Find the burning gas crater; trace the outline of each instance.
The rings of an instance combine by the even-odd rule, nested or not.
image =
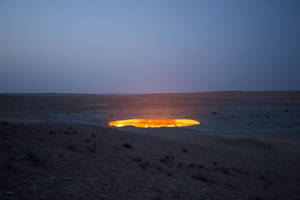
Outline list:
[[[149,128],[168,127],[177,127],[192,126],[201,124],[198,121],[189,119],[127,119],[129,120],[124,120],[114,121],[108,122],[108,125],[111,126],[119,127],[128,126],[133,126],[143,128]]]

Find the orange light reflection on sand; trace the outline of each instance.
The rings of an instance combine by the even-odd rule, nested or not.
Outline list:
[[[119,127],[128,126],[133,126],[143,128],[149,128],[168,127],[180,127],[197,125],[201,124],[198,121],[189,119],[127,119],[129,120],[124,120],[114,121],[108,122],[108,125],[111,126]]]

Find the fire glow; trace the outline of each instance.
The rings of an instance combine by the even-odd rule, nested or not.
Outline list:
[[[189,119],[127,119],[129,120],[124,120],[114,121],[108,122],[108,125],[111,126],[120,127],[127,126],[131,126],[143,128],[149,128],[168,127],[177,127],[192,126],[201,124],[198,121]]]

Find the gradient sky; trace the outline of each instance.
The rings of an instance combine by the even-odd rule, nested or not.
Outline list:
[[[144,0],[70,1],[56,0],[46,1],[0,0],[0,92],[60,92],[83,93],[121,93],[188,92],[219,90],[300,90],[300,1],[279,0],[220,1],[166,0]]]

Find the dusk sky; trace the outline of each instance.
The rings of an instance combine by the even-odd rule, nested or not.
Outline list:
[[[29,1],[0,0],[0,92],[21,92],[124,93],[183,92],[194,92],[224,90],[300,90],[300,1],[278,0],[220,1],[164,0],[76,1]]]

